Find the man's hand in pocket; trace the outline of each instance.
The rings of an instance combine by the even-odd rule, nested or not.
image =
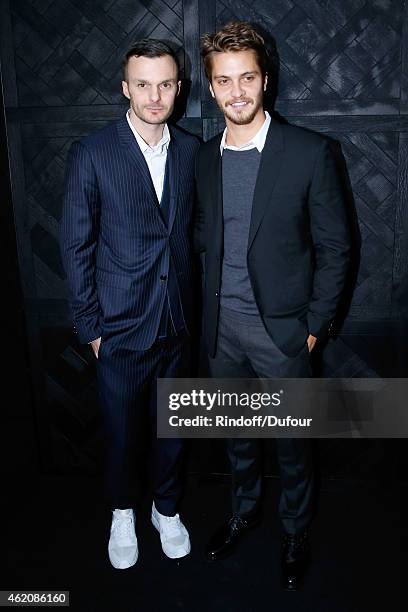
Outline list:
[[[90,342],[90,344],[94,353],[96,358],[98,358],[98,355],[101,341],[101,337],[98,338]]]
[[[309,335],[307,341],[309,352],[310,353],[313,349],[316,343],[317,339],[315,336],[311,335]]]

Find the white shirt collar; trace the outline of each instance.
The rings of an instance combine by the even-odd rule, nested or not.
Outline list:
[[[158,151],[163,152],[163,150],[167,150],[170,142],[170,132],[167,123],[164,125],[162,138],[156,146],[152,147],[144,141],[144,140],[139,134],[136,129],[133,125],[130,119],[130,108],[126,114],[127,121],[134,135],[143,154],[145,154],[148,152],[154,152]]]
[[[271,117],[269,113],[265,110],[265,120],[262,126],[253,138],[247,143],[239,147],[231,145],[226,145],[227,127],[224,130],[220,145],[220,154],[222,155],[224,148],[230,149],[236,151],[248,150],[256,147],[261,154],[264,147],[268,130],[271,122]]]

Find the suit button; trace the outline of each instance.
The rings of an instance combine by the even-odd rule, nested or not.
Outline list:
[[[167,275],[163,274],[161,275],[160,276],[160,280],[163,281],[167,280]]]
[[[219,295],[218,291],[216,291],[215,294],[216,297],[220,296]]]

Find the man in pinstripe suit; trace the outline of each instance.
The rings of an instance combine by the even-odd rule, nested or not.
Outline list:
[[[113,513],[108,549],[110,561],[115,568],[124,569],[133,565],[138,557],[134,510],[139,503],[140,469],[146,470],[142,454],[147,419],[152,433],[153,493],[152,522],[160,534],[163,551],[170,558],[180,558],[190,551],[189,535],[177,513],[181,492],[182,441],[175,439],[156,439],[156,378],[188,376],[189,334],[192,324],[192,258],[190,248],[190,232],[193,197],[193,169],[198,140],[165,123],[173,111],[175,99],[180,90],[177,59],[171,48],[159,40],[144,39],[136,43],[125,56],[123,92],[130,102],[130,109],[123,119],[73,145],[68,165],[61,231],[63,259],[72,295],[71,304],[74,322],[80,341],[91,345],[97,360],[98,386],[107,437],[107,479],[110,503]]]

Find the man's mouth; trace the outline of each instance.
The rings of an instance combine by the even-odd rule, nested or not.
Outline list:
[[[228,106],[231,106],[236,109],[243,108],[251,103],[248,101],[240,101],[238,102],[232,102],[228,103]]]

